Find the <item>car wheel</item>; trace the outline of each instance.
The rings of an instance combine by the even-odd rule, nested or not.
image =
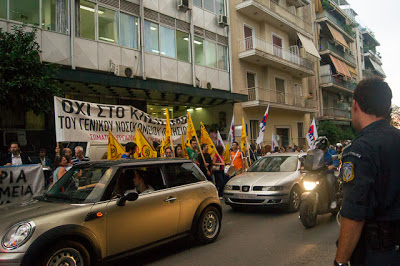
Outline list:
[[[41,265],[45,265],[49,266],[56,265],[67,265],[86,266],[90,265],[90,256],[88,250],[81,244],[77,242],[69,240],[61,241],[52,248],[43,257]]]
[[[299,210],[300,204],[300,193],[301,193],[300,189],[296,186],[291,190],[289,198],[288,211],[291,212],[296,212]]]
[[[203,244],[206,244],[214,242],[217,238],[220,232],[221,226],[221,215],[220,211],[216,208],[212,206],[209,206],[203,211],[198,221],[196,237],[199,242]]]

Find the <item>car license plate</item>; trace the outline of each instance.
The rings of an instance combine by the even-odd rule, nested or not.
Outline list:
[[[239,199],[247,199],[250,197],[248,195],[242,194],[237,195],[239,196]]]

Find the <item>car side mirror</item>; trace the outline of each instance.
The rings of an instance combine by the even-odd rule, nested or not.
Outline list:
[[[119,206],[125,206],[127,200],[128,201],[135,201],[139,196],[139,195],[136,190],[126,190],[123,195],[118,199],[117,204]]]

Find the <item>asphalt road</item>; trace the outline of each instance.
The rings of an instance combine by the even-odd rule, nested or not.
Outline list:
[[[145,252],[113,263],[112,265],[332,265],[336,249],[335,242],[338,236],[339,230],[335,217],[329,214],[318,217],[316,227],[309,229],[305,229],[298,218],[299,213],[287,213],[283,211],[274,209],[264,210],[249,210],[241,212],[236,212],[223,203],[223,216],[222,229],[219,237],[216,242],[205,246],[194,244],[188,239],[182,239]]]

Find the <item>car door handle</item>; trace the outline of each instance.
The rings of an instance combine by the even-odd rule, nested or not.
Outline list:
[[[169,197],[166,199],[165,198],[165,202],[168,202],[173,203],[176,199],[177,198],[171,196]]]

